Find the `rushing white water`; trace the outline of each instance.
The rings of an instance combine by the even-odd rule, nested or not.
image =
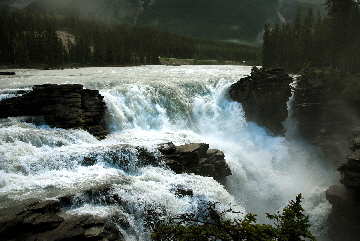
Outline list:
[[[115,205],[86,203],[67,210],[68,214],[89,213],[100,216],[119,215],[126,216],[130,226],[125,231],[128,240],[145,240],[150,238],[142,220],[142,214],[147,210],[157,210],[160,216],[166,217],[190,211],[195,213],[202,200],[221,202],[220,209],[232,204],[243,213],[249,212],[257,213],[261,222],[265,222],[264,213],[274,213],[281,209],[298,194],[302,193],[305,198],[303,205],[311,218],[314,234],[321,235],[325,230],[325,220],[330,210],[330,206],[325,199],[324,192],[333,182],[335,171],[325,169],[315,150],[294,138],[276,137],[268,135],[265,129],[246,121],[241,105],[230,100],[227,94],[229,86],[242,77],[250,73],[250,67],[228,66],[141,66],[137,67],[105,68],[90,68],[42,71],[38,70],[16,70],[17,76],[1,76],[0,81],[0,99],[12,97],[12,90],[27,89],[36,84],[53,83],[79,83],[90,89],[98,89],[103,96],[107,106],[106,123],[111,134],[101,142],[83,130],[66,130],[48,127],[41,119],[37,120],[21,117],[0,120],[0,206],[5,206],[14,201],[33,197],[42,198],[50,198],[76,192],[105,184],[112,184],[112,192],[119,195],[127,204],[129,210],[125,211]],[[176,145],[194,142],[210,143],[210,147],[222,150],[233,174],[227,178],[226,185],[222,186],[211,178],[198,176],[191,174],[176,174],[169,170],[158,167],[135,167],[136,155],[119,157],[120,165],[124,158],[131,159],[130,166],[112,165],[107,162],[105,155],[123,144],[142,146],[150,150],[155,150],[156,144],[172,141]],[[173,191],[173,187],[192,189],[194,193],[193,197],[177,198]],[[81,164],[84,158],[95,153],[98,161],[95,165],[85,166]],[[295,128],[292,124],[288,119],[288,128]]]

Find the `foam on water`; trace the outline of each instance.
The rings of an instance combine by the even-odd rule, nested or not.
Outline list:
[[[17,75],[0,79],[0,88],[21,88],[30,85],[48,83],[82,83],[86,88],[99,89],[104,98],[107,108],[106,121],[110,134],[106,139],[99,141],[83,130],[67,130],[50,128],[40,121],[31,121],[27,118],[10,118],[0,121],[0,206],[8,205],[13,200],[33,197],[48,198],[71,193],[107,183],[112,184],[112,192],[126,200],[128,210],[123,210],[111,205],[96,205],[89,203],[67,210],[68,214],[90,213],[102,217],[114,213],[115,209],[128,220],[130,228],[126,230],[128,240],[148,240],[149,235],[142,219],[146,210],[158,210],[159,215],[163,218],[189,211],[196,212],[201,200],[220,202],[223,206],[234,205],[243,212],[259,213],[260,221],[265,221],[264,212],[273,213],[282,209],[290,199],[294,199],[297,194],[302,193],[305,198],[304,205],[312,220],[316,234],[321,234],[324,230],[324,222],[331,208],[324,197],[324,190],[332,183],[335,171],[324,168],[320,159],[314,148],[299,141],[295,138],[273,137],[264,129],[251,122],[246,121],[241,104],[231,101],[227,93],[229,86],[237,80],[250,72],[250,67],[228,66],[140,66],[119,68],[88,68],[76,70],[54,70],[50,71],[22,70]],[[131,168],[112,164],[107,161],[107,154],[119,149],[119,145],[140,146],[155,152],[156,144],[172,141],[176,145],[194,142],[205,142],[225,153],[225,157],[233,175],[227,178],[226,188],[210,178],[197,176],[192,174],[176,174],[169,170],[158,167],[136,167],[136,154],[125,156],[133,163]],[[178,198],[172,190],[176,187],[193,189],[193,197]],[[85,166],[82,162],[90,154],[98,161],[93,165]],[[121,163],[121,153],[116,152]]]

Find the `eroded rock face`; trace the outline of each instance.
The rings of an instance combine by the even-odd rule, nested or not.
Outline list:
[[[336,166],[340,164],[339,160],[343,160],[344,156],[349,155],[349,147],[352,137],[352,131],[358,126],[360,106],[356,103],[343,100],[329,100],[326,96],[328,90],[320,76],[315,76],[311,78],[298,78],[297,85],[294,91],[294,98],[292,107],[293,113],[293,117],[297,122],[297,128],[300,135],[321,148],[327,160],[331,161]]]
[[[106,107],[102,97],[97,90],[83,89],[83,86],[78,84],[66,84],[62,85],[48,84],[34,86],[32,91],[21,96],[5,99],[0,102],[0,118],[3,118],[19,116],[44,116],[46,123],[52,127],[65,128],[81,128],[86,130],[95,136],[101,139],[105,137],[108,133],[104,125],[103,120]]]
[[[282,69],[278,69],[266,70],[253,67],[252,71],[250,76],[241,79],[230,87],[229,92],[231,98],[235,101],[241,103],[244,109],[246,118],[250,121],[254,122],[261,126],[265,127],[276,135],[284,134],[285,130],[282,123],[288,116],[287,103],[291,95],[291,90],[289,84],[294,80]]]

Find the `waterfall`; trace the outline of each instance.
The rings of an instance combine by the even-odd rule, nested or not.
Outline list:
[[[66,210],[67,215],[90,213],[95,216],[126,220],[118,223],[119,228],[127,235],[128,240],[149,240],[149,231],[144,222],[144,212],[152,211],[161,219],[187,212],[196,212],[202,201],[221,202],[219,209],[225,209],[230,205],[235,206],[242,214],[232,214],[240,218],[247,212],[258,213],[260,222],[267,222],[263,213],[274,213],[280,210],[300,192],[305,198],[303,205],[310,217],[315,235],[321,235],[326,226],[325,219],[331,209],[324,196],[324,191],[333,181],[335,171],[325,169],[316,149],[297,140],[272,136],[263,128],[246,120],[241,104],[231,101],[227,93],[229,86],[240,78],[250,73],[250,67],[228,66],[141,66],[118,68],[87,68],[76,70],[55,70],[47,71],[23,70],[19,74],[1,79],[0,84],[1,89],[16,89],[44,83],[79,83],[90,89],[99,89],[107,105],[106,122],[110,134],[106,139],[99,141],[85,131],[51,128],[41,121],[23,117],[0,119],[0,206],[9,205],[12,201],[30,198],[51,198],[76,193],[106,184],[111,185],[111,193],[120,197],[124,205],[120,206],[107,202],[94,203],[79,195],[79,202]],[[135,147],[140,146],[156,154],[156,145],[170,141],[177,145],[195,142],[203,142],[223,152],[233,175],[228,177],[224,186],[210,178],[189,174],[177,174],[165,168],[148,166],[136,166],[139,156]],[[178,187],[193,190],[193,196],[177,197],[173,190]],[[90,157],[96,161],[91,165],[84,165],[84,160]]]

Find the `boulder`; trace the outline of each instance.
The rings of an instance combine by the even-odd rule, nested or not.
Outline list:
[[[44,116],[44,120],[49,126],[68,129],[71,128],[81,128],[86,130],[95,136],[100,139],[104,138],[108,133],[103,122],[106,107],[102,97],[97,90],[83,89],[83,86],[79,84],[65,84],[61,85],[51,84],[46,84],[42,85],[35,85],[32,91],[16,97],[0,100],[0,118],[3,118],[19,116]]]
[[[241,79],[232,85],[230,87],[229,92],[231,99],[242,104],[247,119],[256,123],[261,126],[265,127],[276,135],[281,135],[285,133],[285,130],[282,123],[288,116],[287,103],[291,95],[290,83],[294,80],[282,69],[276,69],[266,70],[253,67],[250,76]]]
[[[198,175],[207,176],[213,177],[215,180],[220,181],[226,177],[232,174],[231,171],[224,158],[225,157],[223,152],[219,150],[215,149],[209,149],[209,145],[204,143],[193,143],[177,146],[170,142],[170,143],[161,144],[158,149],[163,155],[162,159],[168,167],[177,173],[193,173]]]

